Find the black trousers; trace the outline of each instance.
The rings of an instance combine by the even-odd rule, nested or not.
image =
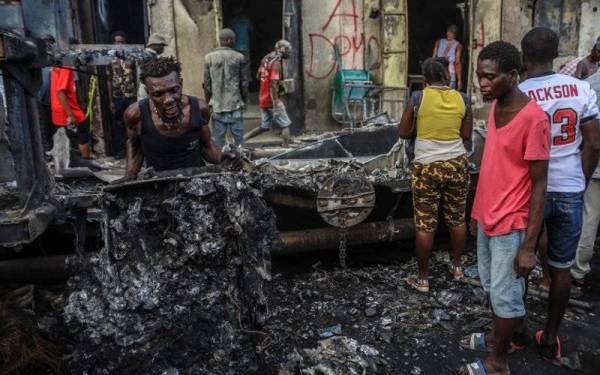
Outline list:
[[[131,98],[113,97],[114,112],[113,127],[113,143],[115,147],[115,157],[122,158],[126,156],[126,148],[127,134],[124,119],[124,115],[125,111],[131,104],[135,103],[137,99],[134,97]]]

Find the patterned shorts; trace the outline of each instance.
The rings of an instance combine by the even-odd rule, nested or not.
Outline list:
[[[416,231],[431,233],[436,231],[438,216],[438,208],[441,202],[445,223],[451,227],[465,224],[466,201],[470,186],[470,177],[468,167],[468,160],[465,155],[454,159],[426,164],[415,163],[413,168],[412,179],[413,201]]]

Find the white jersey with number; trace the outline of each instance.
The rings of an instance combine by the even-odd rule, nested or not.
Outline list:
[[[582,143],[581,124],[598,117],[599,112],[595,92],[588,83],[567,75],[551,73],[544,75],[532,77],[523,82],[519,85],[520,89],[539,104],[549,117],[551,126],[551,156],[548,174],[548,192],[581,192],[585,190],[585,178],[583,173],[580,148]]]

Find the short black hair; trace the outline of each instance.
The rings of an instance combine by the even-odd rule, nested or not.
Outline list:
[[[142,62],[140,66],[140,78],[141,82],[144,82],[146,78],[150,77],[155,78],[159,78],[164,77],[168,75],[173,72],[176,72],[178,77],[181,77],[181,64],[173,57],[159,57],[155,59],[149,59]]]
[[[526,33],[521,42],[521,47],[524,57],[529,61],[536,63],[545,63],[550,62],[558,56],[559,38],[557,34],[551,29],[544,27],[536,27]]]
[[[479,54],[478,58],[480,61],[489,60],[497,62],[501,72],[508,73],[514,70],[520,73],[522,64],[519,50],[513,44],[503,41],[495,41],[484,47]]]
[[[114,41],[115,38],[119,36],[127,40],[127,35],[124,31],[118,30],[116,31],[114,31],[111,35],[111,41]]]
[[[448,81],[449,77],[448,69],[449,63],[448,59],[441,57],[432,58],[430,57],[423,62],[422,67],[422,72],[427,82],[431,83],[434,82],[443,82]]]

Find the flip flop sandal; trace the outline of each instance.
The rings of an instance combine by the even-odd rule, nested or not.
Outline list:
[[[561,356],[561,344],[560,339],[557,335],[556,339],[556,343],[553,345],[544,345],[542,342],[544,332],[545,331],[541,330],[536,332],[535,336],[538,352],[545,360],[552,362],[556,361],[560,361]]]
[[[465,366],[461,372],[462,375],[510,375],[510,370],[502,371],[490,372],[486,370],[484,362],[480,358],[476,362],[470,363]]]
[[[478,333],[474,333],[469,336],[463,337],[459,344],[463,349],[479,352],[490,353],[493,351],[494,347],[488,345],[485,338],[487,334],[486,332],[482,332]],[[511,341],[509,350],[508,350],[507,354],[511,354],[526,347],[523,345],[519,345]],[[468,340],[469,344],[464,344]]]
[[[411,276],[407,278],[406,282],[413,288],[420,292],[424,293],[428,293],[429,291],[429,283],[427,279],[421,279],[416,276]]]
[[[449,267],[452,275],[455,280],[459,280],[463,278],[464,276],[463,266],[455,266],[451,263],[450,263]]]

